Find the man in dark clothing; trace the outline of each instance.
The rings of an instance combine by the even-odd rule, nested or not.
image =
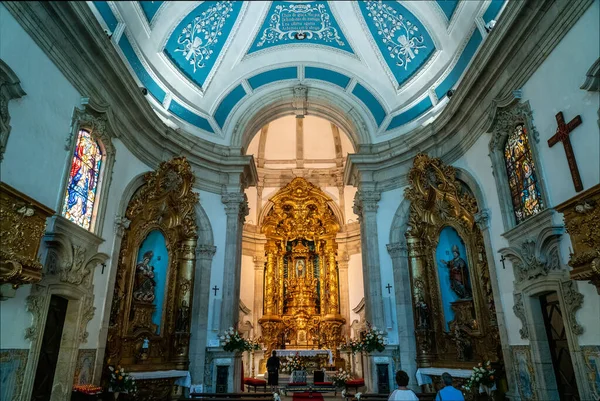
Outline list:
[[[271,391],[273,392],[277,391],[278,381],[278,371],[280,367],[280,360],[276,355],[276,351],[272,351],[272,356],[268,358],[266,365],[268,374],[268,383],[271,387]]]

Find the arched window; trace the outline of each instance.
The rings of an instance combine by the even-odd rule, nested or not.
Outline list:
[[[523,124],[518,124],[508,137],[504,150],[504,156],[513,208],[517,224],[534,215],[543,210],[544,206],[542,197],[538,181],[538,177],[528,140],[526,129]]]
[[[63,205],[62,214],[64,217],[85,229],[89,230],[93,230],[97,207],[96,202],[98,195],[103,157],[102,149],[99,144],[91,135],[89,131],[82,129],[78,132],[77,142],[74,151],[67,183]]]

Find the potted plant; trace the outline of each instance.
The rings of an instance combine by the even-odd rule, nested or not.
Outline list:
[[[137,391],[137,387],[135,379],[128,373],[124,369],[119,366],[115,367],[109,366],[111,373],[109,381],[109,392],[113,392],[115,400],[118,399],[119,395],[121,392],[130,394],[134,397]]]

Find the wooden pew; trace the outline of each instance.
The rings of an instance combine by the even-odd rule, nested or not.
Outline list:
[[[213,401],[264,401],[273,399],[273,394],[269,392],[262,393],[261,392],[251,393],[190,393],[190,399]]]

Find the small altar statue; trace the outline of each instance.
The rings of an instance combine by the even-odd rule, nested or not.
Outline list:
[[[453,259],[448,261],[440,260],[442,264],[450,269],[450,287],[459,298],[460,299],[468,299],[472,298],[472,294],[469,281],[469,275],[467,265],[464,259],[460,255],[459,249],[457,245],[452,246]]]
[[[153,255],[153,251],[147,251],[143,256],[143,260],[136,265],[135,284],[133,294],[134,299],[141,302],[152,303],[155,298],[155,290],[156,284],[154,270],[154,266],[149,265]]]
[[[141,360],[147,360],[149,355],[149,339],[146,337],[145,337],[142,344],[139,356],[140,361]]]
[[[296,277],[299,278],[303,278],[305,273],[305,263],[304,259],[297,259],[296,262]]]

